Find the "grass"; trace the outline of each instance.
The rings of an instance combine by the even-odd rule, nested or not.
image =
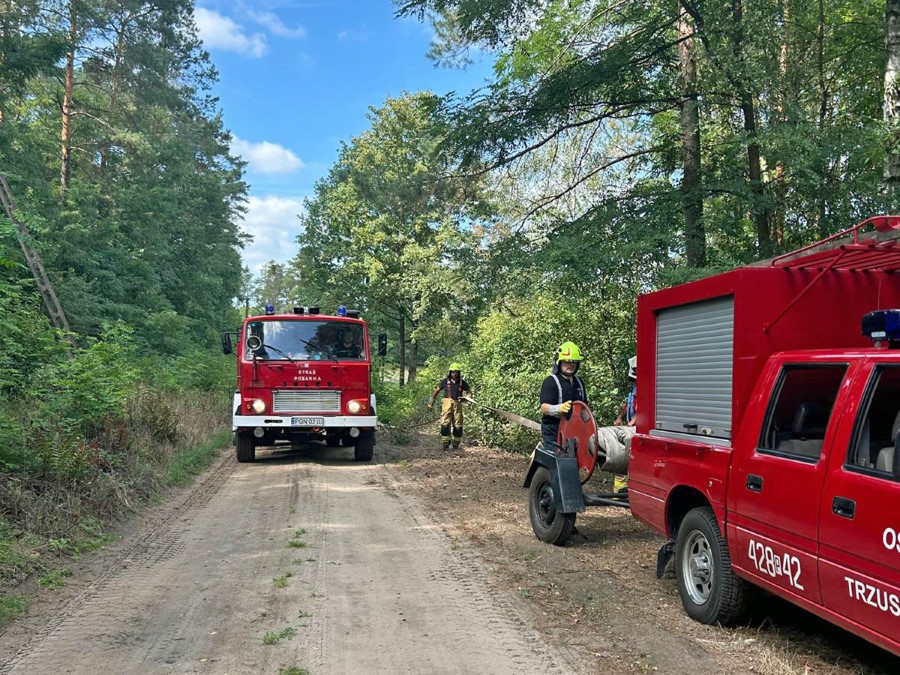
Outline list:
[[[306,534],[306,530],[301,528],[295,532],[293,538],[288,541],[288,547],[293,548],[305,548],[309,545],[300,538],[305,534]]]
[[[290,667],[279,670],[279,675],[310,675],[308,670],[295,667]]]
[[[198,475],[210,465],[218,450],[227,445],[231,437],[231,431],[226,429],[219,432],[202,444],[189,448],[174,457],[167,472],[166,481],[169,485],[182,486],[189,484],[194,476]]]
[[[309,618],[313,615],[312,614],[303,610],[300,610],[298,614],[298,618],[302,619],[305,618]]]
[[[291,638],[296,634],[296,630],[291,627],[287,627],[279,632],[269,631],[263,636],[263,644],[268,645],[272,645],[276,644],[282,640]]]
[[[27,608],[28,600],[25,596],[4,596],[0,598],[0,626],[3,626],[17,617]]]
[[[39,585],[46,589],[57,589],[62,587],[66,584],[65,579],[73,574],[69,568],[58,568],[53,570],[51,570],[38,578]]]
[[[287,572],[286,574],[280,577],[273,578],[273,587],[277,589],[287,587],[288,583],[288,579],[292,576],[291,572]]]

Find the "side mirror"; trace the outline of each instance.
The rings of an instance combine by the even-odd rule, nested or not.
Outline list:
[[[383,357],[387,355],[387,333],[378,334],[378,344],[377,355]]]
[[[248,349],[252,352],[256,352],[261,348],[263,344],[262,339],[256,335],[252,335],[247,338],[246,342]]]
[[[225,355],[229,355],[233,353],[233,346],[230,332],[223,332],[221,335],[221,342],[222,350]]]

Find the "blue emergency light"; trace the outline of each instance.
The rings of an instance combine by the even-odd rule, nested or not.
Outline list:
[[[338,312],[338,316],[343,316],[341,317],[347,316],[347,310],[345,306],[341,304],[338,309],[337,314]]]
[[[266,315],[274,315],[275,313],[275,309],[273,304],[271,303],[267,303],[265,307],[265,311]]]
[[[862,320],[862,333],[877,342],[886,341],[895,346],[900,342],[900,309],[892,309],[875,311],[865,315]]]

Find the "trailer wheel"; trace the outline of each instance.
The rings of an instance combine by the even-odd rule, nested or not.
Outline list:
[[[236,457],[238,462],[253,462],[255,459],[255,447],[254,440],[250,432],[238,432],[236,435]]]
[[[325,436],[325,442],[328,447],[337,447],[341,445],[341,436],[337,435],[330,434]]]
[[[371,431],[367,432],[363,431],[356,440],[354,451],[354,457],[355,461],[362,461],[366,462],[370,461],[373,457],[375,441],[374,432]]]
[[[713,510],[709,506],[695,508],[687,513],[678,530],[675,555],[675,569],[678,588],[685,610],[691,618],[706,624],[732,624],[739,620],[746,610],[749,589],[747,583],[734,574],[727,542],[721,532]]]
[[[538,540],[558,546],[563,546],[573,533],[577,514],[563,514],[556,511],[550,472],[546,467],[541,466],[535,471],[530,485],[529,496],[529,514],[533,530]]]

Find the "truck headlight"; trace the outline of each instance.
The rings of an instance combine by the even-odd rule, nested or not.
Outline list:
[[[266,405],[264,401],[260,399],[255,399],[252,403],[251,408],[252,406],[253,411],[259,414],[263,414],[266,409]]]
[[[362,409],[362,405],[359,401],[355,400],[351,400],[347,405],[348,413],[355,414],[359,413]]]

